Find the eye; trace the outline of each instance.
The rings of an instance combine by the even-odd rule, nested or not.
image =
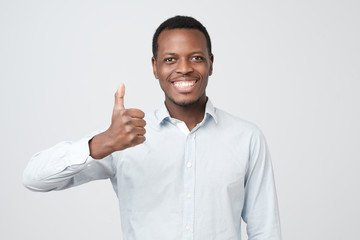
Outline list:
[[[204,57],[200,56],[194,56],[192,59],[196,62],[202,62],[206,59]]]
[[[169,63],[175,62],[175,58],[171,57],[167,58],[166,59],[165,57],[164,62]]]

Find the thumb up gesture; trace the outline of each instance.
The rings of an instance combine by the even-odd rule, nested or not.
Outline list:
[[[144,133],[145,135],[145,128],[146,123],[144,119],[144,112],[138,109],[126,109],[124,105],[125,86],[122,83],[118,88],[115,94],[115,102],[112,115],[112,119],[110,127],[104,132],[97,135],[89,141],[90,155],[96,159],[100,159],[110,154],[115,151],[123,150],[127,148],[135,146],[144,142],[145,140]]]

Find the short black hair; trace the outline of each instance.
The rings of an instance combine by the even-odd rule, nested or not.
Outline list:
[[[206,29],[199,21],[192,17],[186,16],[182,16],[178,15],[176,16],[168,19],[161,24],[156,30],[153,36],[152,47],[153,56],[156,60],[157,56],[158,48],[158,40],[160,33],[164,30],[177,29],[181,28],[186,29],[196,29],[200,31],[204,34],[206,39],[208,52],[210,57],[212,55],[211,46],[211,40],[209,35]]]

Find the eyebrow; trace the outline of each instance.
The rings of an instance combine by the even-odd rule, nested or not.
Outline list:
[[[193,54],[191,55],[196,54],[201,54],[205,55],[205,53],[201,51],[196,51],[191,53]]]
[[[190,55],[199,54],[205,55],[204,52],[200,51],[194,51],[193,53],[192,51]],[[165,55],[171,55],[169,56],[179,55],[177,53],[169,52],[162,54]]]
[[[175,53],[168,52],[170,53],[165,53],[162,55],[169,55],[173,56],[174,55],[178,55]]]

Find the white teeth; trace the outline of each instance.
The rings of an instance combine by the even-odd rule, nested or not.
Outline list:
[[[174,86],[177,87],[181,88],[184,87],[190,87],[194,85],[195,83],[195,81],[176,81],[178,82],[174,82]]]

